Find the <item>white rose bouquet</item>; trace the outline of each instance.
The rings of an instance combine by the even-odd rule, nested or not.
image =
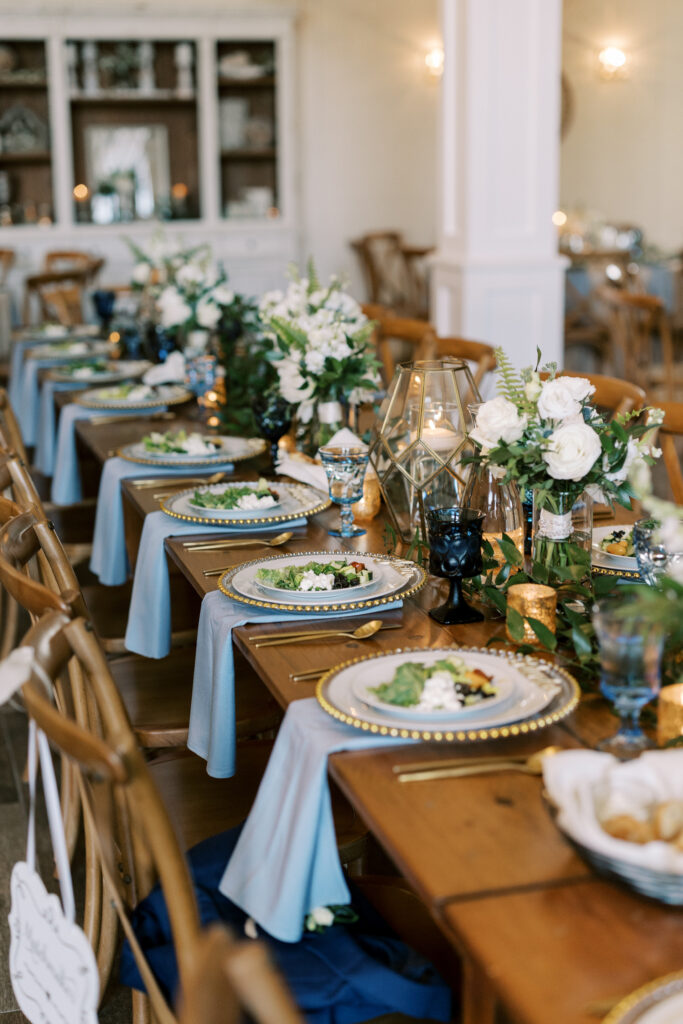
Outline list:
[[[286,293],[279,291],[269,292],[262,298],[259,311],[262,322],[274,345],[270,357],[278,374],[280,391],[284,398],[297,409],[299,423],[310,423],[317,404],[327,402],[343,402],[356,405],[371,399],[380,386],[379,365],[371,340],[374,324],[365,317],[358,303],[343,290],[342,283],[333,277],[327,286],[322,286],[317,276],[313,262],[309,260],[306,277],[301,277],[296,270]]]
[[[633,492],[629,477],[637,463],[652,463],[660,453],[648,443],[647,437],[661,421],[660,410],[647,410],[645,415],[634,413],[607,421],[590,402],[594,388],[587,379],[557,375],[554,363],[544,367],[543,378],[539,372],[540,350],[535,370],[529,367],[519,374],[513,369],[502,350],[497,349],[502,394],[478,407],[475,416],[475,426],[470,435],[478,450],[466,461],[491,467],[504,482],[514,481],[522,491],[532,489],[534,493],[535,515],[534,561],[546,564],[571,576],[573,565],[582,560],[572,533],[572,507],[585,491],[592,500],[629,506]],[[578,542],[589,549],[591,539],[589,535]]]

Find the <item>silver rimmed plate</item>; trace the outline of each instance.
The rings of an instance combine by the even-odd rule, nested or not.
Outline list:
[[[143,464],[177,466],[200,466],[242,461],[255,457],[265,451],[266,441],[257,438],[210,436],[206,439],[216,446],[214,452],[200,455],[190,455],[186,453],[168,453],[149,451],[143,442],[130,443],[118,450],[117,455],[129,461]]]
[[[631,534],[632,526],[604,526],[595,528],[592,532],[592,563],[600,567],[615,569],[623,569],[638,572],[636,556],[621,556],[612,554],[603,550],[600,544],[616,530],[623,530]]]
[[[394,737],[465,743],[516,736],[538,731],[568,715],[577,705],[580,694],[578,684],[567,672],[549,663],[516,653],[489,651],[479,648],[446,648],[435,650],[410,648],[356,659],[343,663],[322,677],[317,686],[316,695],[323,709],[333,717],[363,731]],[[360,679],[368,679],[374,686],[381,681],[389,681],[398,665],[412,659],[424,663],[431,657],[435,660],[453,654],[462,657],[476,655],[478,665],[488,665],[487,675],[514,679],[517,689],[512,698],[489,710],[481,709],[465,718],[456,711],[450,720],[428,721],[418,715],[399,719],[393,714],[371,707],[358,697],[354,685]]]
[[[152,365],[148,360],[122,361],[108,361],[105,369],[99,369],[86,367],[72,372],[60,368],[49,371],[48,378],[58,382],[72,382],[76,384],[90,382],[101,384],[112,383],[140,377]]]
[[[74,400],[79,404],[87,408],[120,409],[142,409],[155,408],[161,405],[177,405],[188,401],[193,398],[193,393],[188,389],[179,385],[160,385],[151,389],[152,394],[145,398],[127,398],[121,393],[116,393],[116,390],[108,387],[89,390],[79,396]]]
[[[683,970],[660,978],[638,989],[617,1004],[604,1019],[603,1024],[680,1024],[683,1019]]]
[[[230,509],[230,516],[226,518],[225,511],[198,508],[190,502],[197,488],[183,491],[162,501],[160,507],[167,515],[181,520],[208,525],[236,528],[278,524],[313,515],[329,507],[331,503],[329,497],[311,487],[301,484],[273,483],[273,488],[278,494],[279,506],[270,510],[256,510],[252,513]],[[231,486],[253,485],[254,481],[231,482]],[[212,485],[217,490],[225,490],[226,484]]]
[[[292,555],[281,555],[274,557],[250,561],[226,572],[219,580],[219,589],[227,596],[241,603],[251,606],[319,616],[327,612],[340,614],[346,611],[369,609],[402,600],[421,589],[427,578],[425,570],[410,561],[387,556],[371,555],[373,562],[381,568],[382,574],[375,589],[370,589],[363,595],[355,595],[348,590],[333,591],[328,593],[322,601],[307,602],[304,595],[282,592],[278,595],[265,595],[256,582],[255,576],[258,568],[278,568],[280,563],[292,561]],[[299,557],[306,561],[349,558],[349,552],[312,551],[302,553]]]
[[[478,669],[490,678],[497,691],[494,695],[458,709],[433,709],[429,710],[389,704],[378,696],[375,691],[378,686],[391,680],[396,670],[408,660],[427,666],[431,665],[445,657],[443,651],[424,651],[424,657],[407,658],[401,654],[389,659],[382,666],[382,679],[377,678],[377,667],[373,665],[372,670],[362,669],[351,677],[351,688],[353,695],[369,707],[386,715],[403,719],[428,722],[445,722],[457,720],[477,721],[481,718],[489,719],[492,713],[498,714],[502,708],[521,696],[519,684],[519,669],[498,659],[493,663],[488,654],[469,652],[463,656],[456,650],[452,650],[447,656],[461,659],[469,669]],[[535,695],[540,710],[541,694],[548,704],[553,695],[551,688],[537,688]]]
[[[331,598],[354,599],[357,594],[366,595],[370,590],[374,593],[380,590],[385,576],[384,567],[367,556],[352,556],[347,553],[329,554],[322,558],[312,558],[308,556],[292,556],[278,561],[276,565],[270,566],[264,564],[256,567],[254,579],[257,588],[270,598],[303,601],[307,603],[329,603]],[[333,561],[349,563],[353,561],[362,562],[372,574],[372,579],[352,587],[331,591],[318,591],[312,592],[288,591],[258,579],[258,569],[275,568],[280,570],[305,565],[312,562],[327,564]]]

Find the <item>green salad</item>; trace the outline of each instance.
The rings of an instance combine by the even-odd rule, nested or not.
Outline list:
[[[407,662],[397,669],[392,680],[369,690],[385,703],[403,707],[413,707],[423,710],[452,710],[480,703],[496,695],[497,689],[491,678],[479,669],[468,667],[462,659],[454,656],[442,659],[428,666],[420,663]]]
[[[324,563],[313,561],[297,566],[290,566],[280,569],[257,569],[256,579],[280,589],[301,592],[320,592],[352,588],[371,582],[373,578],[373,572],[362,562],[348,562],[341,560]]]
[[[135,382],[128,382],[107,388],[103,388],[99,393],[99,397],[105,399],[120,399],[125,400],[130,398],[137,401],[144,401],[154,397],[154,390],[149,386]]]
[[[62,372],[74,376],[82,371],[87,370],[92,374],[103,373],[108,371],[109,367],[107,361],[100,359],[93,360],[83,359],[78,359],[70,363]]]
[[[146,450],[156,453],[181,454],[211,454],[221,447],[220,443],[210,438],[197,433],[188,434],[186,430],[182,429],[175,432],[171,431],[165,432],[154,432],[143,437],[142,442]]]
[[[277,502],[278,498],[277,493],[269,488],[266,480],[262,478],[255,485],[244,484],[226,487],[223,491],[195,490],[191,503],[202,508],[222,510],[248,510],[273,507]]]
[[[616,529],[606,536],[600,542],[600,548],[608,554],[624,557],[635,557],[635,550],[633,540],[632,531],[630,527],[625,529]]]

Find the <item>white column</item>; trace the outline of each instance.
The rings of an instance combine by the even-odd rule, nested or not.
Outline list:
[[[556,231],[550,218],[558,203],[558,186],[562,0],[440,0],[445,57],[440,117],[438,248],[432,263],[432,317],[440,334],[454,334],[503,346],[518,367],[535,361],[536,345],[542,349],[544,359],[562,361],[563,341],[564,261],[557,253]]]

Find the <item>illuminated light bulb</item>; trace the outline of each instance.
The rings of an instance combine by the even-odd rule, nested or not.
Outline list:
[[[442,48],[437,46],[429,50],[426,54],[424,60],[425,65],[429,73],[435,77],[439,77],[443,74],[445,54]]]
[[[602,74],[606,77],[613,77],[619,73],[625,66],[627,62],[627,58],[625,52],[619,48],[614,46],[608,46],[601,51],[598,56]]]
[[[558,210],[553,213],[552,218],[552,223],[557,227],[561,227],[565,225],[567,221],[567,215],[563,210]]]
[[[89,196],[89,189],[85,184],[81,183],[75,186],[73,190],[73,194],[74,198],[78,201],[82,201],[86,200]]]
[[[178,182],[172,185],[171,192],[172,198],[176,200],[183,200],[187,198],[189,190],[187,185],[182,182]]]
[[[617,264],[611,263],[606,266],[605,271],[606,276],[611,280],[615,282],[620,280],[622,277],[622,270]]]
[[[121,339],[120,333],[117,331],[112,331],[109,335],[109,339],[108,339],[111,344],[117,344]]]

